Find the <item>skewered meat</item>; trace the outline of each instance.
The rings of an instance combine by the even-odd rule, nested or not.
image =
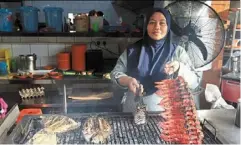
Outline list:
[[[107,139],[111,133],[111,126],[108,122],[108,121],[101,117],[89,117],[85,122],[83,126],[83,130],[82,131],[86,141],[92,143],[98,144],[101,143],[105,143]]]
[[[178,77],[177,79],[172,79],[164,80],[160,82],[156,82],[156,88],[159,90],[155,93],[158,95],[163,96],[163,98],[159,104],[165,108],[165,112],[161,113],[162,117],[167,121],[163,122],[160,122],[159,125],[162,130],[160,137],[166,141],[171,142],[173,142],[181,144],[201,144],[204,136],[202,132],[202,127],[201,129],[200,123],[197,118],[195,106],[195,104],[189,91],[187,87],[187,84],[182,77]]]

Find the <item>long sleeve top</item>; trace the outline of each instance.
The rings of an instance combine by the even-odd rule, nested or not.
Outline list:
[[[173,61],[175,60],[179,62],[180,64],[179,70],[178,70],[177,74],[178,76],[182,76],[184,79],[188,84],[189,89],[194,90],[197,88],[201,81],[202,77],[202,72],[200,71],[195,70],[195,69],[192,64],[191,60],[183,47],[177,46],[177,47],[173,56],[171,59]],[[115,84],[124,89],[129,89],[126,87],[122,86],[118,83],[118,79],[123,76],[127,76],[126,71],[127,73],[127,51],[125,50],[121,55],[117,61],[117,63],[111,73],[111,79]],[[156,106],[157,107],[153,107],[158,103],[159,103],[161,96],[158,96],[154,93],[153,95],[147,96],[146,96],[144,100],[146,102],[149,111],[157,111],[164,110],[160,108]],[[133,99],[135,97],[129,93],[129,95],[127,98],[129,97]],[[130,111],[131,113],[133,109],[129,109]],[[130,103],[132,101],[125,101]],[[157,96],[158,98],[158,99],[156,98]],[[123,108],[128,108],[126,107],[125,107]]]

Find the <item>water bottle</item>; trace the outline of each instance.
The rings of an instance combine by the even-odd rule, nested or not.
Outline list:
[[[235,125],[240,128],[240,100],[239,98],[238,102],[236,114],[235,121]]]

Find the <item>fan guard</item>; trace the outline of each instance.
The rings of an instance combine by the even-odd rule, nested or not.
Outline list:
[[[211,7],[204,3],[199,1],[177,1],[172,3],[165,7],[170,13],[172,17],[171,28],[174,34],[174,39],[177,45],[184,47],[188,54],[195,68],[200,68],[208,64],[214,60],[219,54],[224,47],[225,37],[225,31],[223,23],[218,14]]]

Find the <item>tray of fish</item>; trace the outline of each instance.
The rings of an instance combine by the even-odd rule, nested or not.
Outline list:
[[[14,134],[12,140],[14,144],[47,144],[51,143],[52,144],[56,144],[57,142],[57,134],[59,133],[63,133],[76,129],[80,127],[80,123],[75,121],[72,119],[66,116],[60,115],[51,115],[49,116],[42,116],[35,118],[36,117],[28,119],[30,120],[25,121],[21,121],[21,124],[19,124],[18,128]]]

